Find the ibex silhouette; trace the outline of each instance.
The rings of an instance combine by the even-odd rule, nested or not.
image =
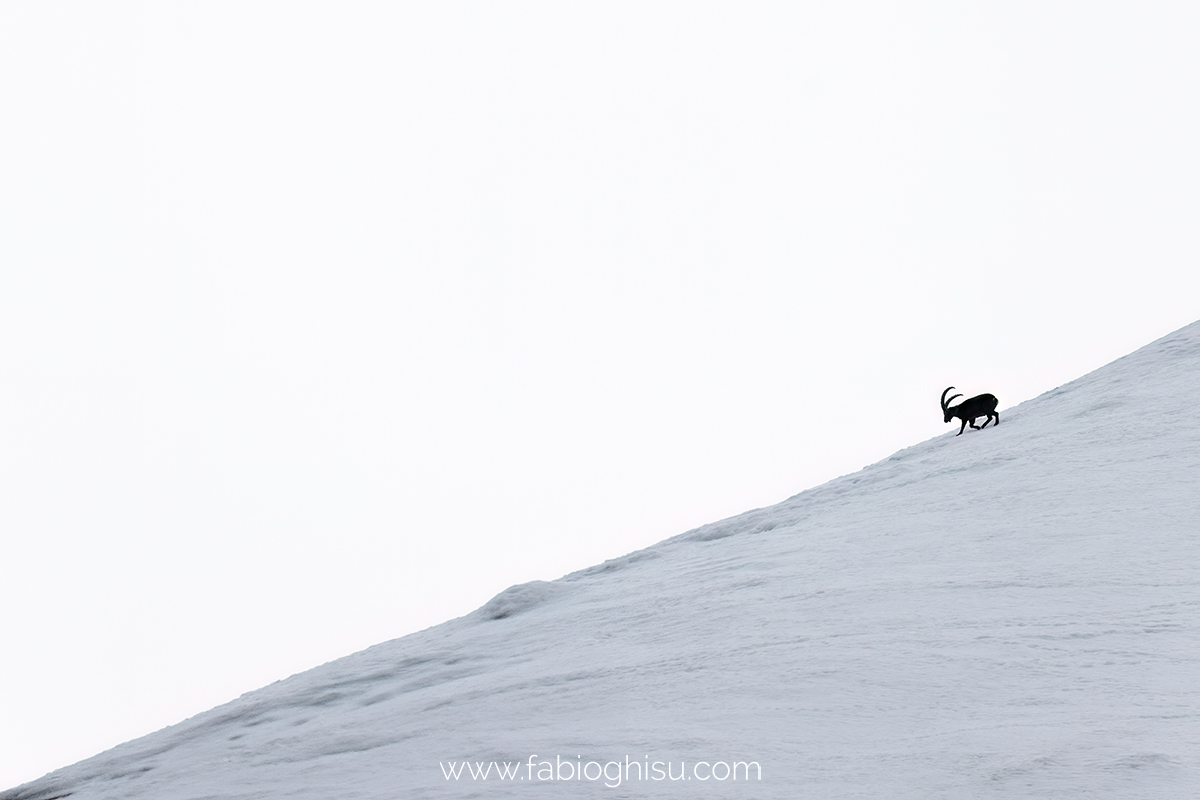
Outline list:
[[[954,399],[963,395],[957,393],[947,400],[946,394],[956,387],[951,386],[944,391],[941,398],[941,407],[944,413],[944,420],[947,424],[956,417],[962,420],[962,425],[957,435],[961,435],[968,424],[974,429],[981,429],[994,420],[995,424],[999,424],[999,416],[995,409],[998,404],[998,398],[991,394],[982,394],[963,401],[959,405],[951,407],[949,403]],[[982,426],[976,426],[974,419],[987,416]]]

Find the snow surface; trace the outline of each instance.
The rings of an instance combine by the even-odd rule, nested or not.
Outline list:
[[[321,666],[0,795],[0,800],[175,798],[743,797],[750,798],[1200,798],[1200,588],[1198,584],[1200,323],[1195,323],[1099,370],[1002,413],[1000,426],[955,436],[952,431],[773,506],[708,525],[558,580],[513,586],[472,614]],[[444,777],[447,763],[517,763],[513,780]],[[724,781],[716,764],[757,763]],[[591,773],[568,780],[565,767],[590,763]],[[656,760],[670,769],[664,780],[647,769]]]

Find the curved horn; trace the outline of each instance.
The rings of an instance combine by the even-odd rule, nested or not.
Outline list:
[[[948,407],[950,402],[963,395],[959,394],[954,395],[947,400],[946,395],[956,387],[950,386],[943,392],[940,401],[942,410],[945,411]]]

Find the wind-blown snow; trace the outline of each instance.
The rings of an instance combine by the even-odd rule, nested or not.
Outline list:
[[[564,578],[512,587],[472,614],[324,665],[5,793],[0,800],[181,798],[733,797],[760,798],[1200,798],[1200,594],[1196,538],[1200,531],[1199,322],[1065,386],[1002,413],[999,427],[938,437],[773,506],[714,523]],[[757,763],[733,778],[673,780],[623,766],[620,778],[556,780],[568,765],[657,762],[668,764],[675,775],[700,763]],[[512,780],[446,776],[447,763],[513,764]],[[559,773],[537,775],[544,760]]]

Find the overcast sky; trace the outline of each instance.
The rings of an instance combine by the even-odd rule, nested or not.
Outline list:
[[[349,652],[467,613],[511,584],[560,576],[728,515],[775,502],[947,430],[936,403],[942,388],[999,395],[1001,412],[1200,318],[1200,10],[1188,2],[513,2],[4,3],[0,16],[0,785],[12,786]]]

